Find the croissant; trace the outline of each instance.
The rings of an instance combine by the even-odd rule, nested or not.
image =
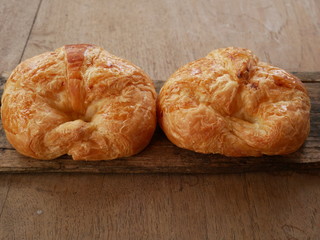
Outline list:
[[[260,61],[250,50],[239,48],[230,47],[214,50],[205,57],[187,64],[176,71],[166,82],[160,92],[157,103],[159,123],[168,138],[179,147],[202,153],[217,153],[229,156],[244,156],[279,155],[288,154],[294,152],[303,144],[309,133],[310,125],[310,101],[307,91],[299,79],[283,70]]]
[[[112,55],[98,46],[86,44],[65,45],[52,52],[47,52],[24,61],[16,67],[7,81],[2,98],[2,105],[1,112],[3,125],[8,141],[22,154],[39,159],[53,159],[65,154],[71,155],[74,160],[105,160],[134,155],[144,149],[151,139],[156,126],[156,92],[152,81],[140,68],[125,60]]]

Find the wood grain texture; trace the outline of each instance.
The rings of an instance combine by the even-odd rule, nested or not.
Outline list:
[[[29,36],[40,2],[40,0],[14,0],[10,1],[1,1],[0,8],[0,52],[1,59],[0,62],[0,75],[8,76],[9,72],[18,64],[21,58]],[[0,77],[0,85],[4,84]]]
[[[260,59],[290,71],[319,71],[320,53],[320,9],[318,0],[307,0],[303,1],[287,0],[279,1],[251,0],[229,1],[219,0],[157,1],[141,0],[133,1],[119,0],[97,1],[93,4],[82,0],[69,1],[61,0],[44,0],[41,5],[40,10],[30,36],[23,59],[48,51],[69,43],[90,43],[100,45],[113,54],[126,58],[141,67],[155,80],[165,80],[179,67],[190,61],[203,57],[212,50],[219,47],[234,46],[246,47],[254,51]]]
[[[11,186],[0,221],[0,240],[16,239],[158,239],[303,239],[318,239],[320,232],[319,198],[320,200],[319,182],[320,178],[319,173],[313,174],[300,174],[288,172],[268,174],[264,173],[228,175],[117,175],[71,174],[32,174],[16,175],[11,181]],[[0,175],[0,183],[5,179],[6,175]]]
[[[49,174],[10,174],[0,173],[0,240],[19,239],[190,239],[320,239],[320,179],[319,170],[309,171],[302,174],[290,171],[217,175],[141,174],[74,174],[62,173]],[[101,45],[111,52],[129,60],[140,66],[156,80],[164,80],[179,67],[188,62],[204,56],[212,49],[232,45],[250,48],[262,59],[290,71],[310,73],[309,82],[319,81],[320,33],[320,5],[318,0],[238,0],[225,1],[221,0],[151,1],[144,0],[130,1],[121,0],[95,1],[77,0],[73,1],[53,0],[43,0],[36,18],[37,5],[32,1],[3,0],[0,5],[1,34],[0,49],[1,53],[0,68],[6,78],[22,54],[21,46],[25,46],[24,59],[65,44],[86,42]],[[317,148],[319,131],[309,137],[308,144]],[[30,18],[34,23],[29,40],[16,37],[29,31],[30,22]],[[320,105],[313,102],[313,112],[319,111]],[[312,91],[313,99],[319,99],[319,94]],[[9,144],[1,141],[0,145],[10,149]],[[10,6],[11,11],[3,11],[4,6]],[[156,81],[158,87],[163,83]],[[13,12],[18,12],[18,18]]]
[[[278,156],[248,157],[244,158],[226,157],[216,154],[201,154],[179,148],[171,143],[160,129],[157,130],[151,142],[144,151],[134,156],[110,161],[87,162],[85,161],[73,161],[69,156],[63,156],[55,160],[47,161],[32,159],[21,155],[14,150],[7,141],[3,132],[0,133],[0,172],[79,172],[88,173],[92,172],[99,173],[182,173],[230,173],[235,172],[258,171],[290,170],[288,169],[302,170],[320,168],[320,83],[311,82],[305,84],[309,92],[312,104],[311,113],[311,128],[309,136],[303,147],[296,152],[287,156]],[[157,92],[165,81],[156,81]]]

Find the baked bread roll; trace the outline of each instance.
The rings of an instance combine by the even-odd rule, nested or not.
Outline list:
[[[2,107],[1,111],[3,126],[8,140],[21,154],[39,159],[53,159],[64,154],[70,154],[74,160],[105,160],[128,156],[138,153],[149,143],[156,126],[156,95],[153,83],[147,75],[138,67],[127,61],[110,54],[98,46],[83,44],[77,45],[66,45],[52,52],[48,52],[24,61],[16,67],[6,83],[2,99]]]
[[[263,154],[270,155],[279,155],[292,153],[300,147],[308,136],[310,125],[309,115],[310,111],[310,100],[305,88],[299,79],[283,70],[259,61],[257,57],[250,51],[246,49],[230,47],[214,50],[205,57],[185,65],[175,72],[166,82],[160,92],[158,99],[158,119],[161,127],[169,139],[179,147],[202,153],[217,153],[229,156],[259,156]]]

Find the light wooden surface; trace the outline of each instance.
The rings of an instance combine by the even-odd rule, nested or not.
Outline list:
[[[9,185],[9,191],[6,198],[5,206],[0,221],[1,239],[188,239],[319,239],[319,200],[320,196],[319,185],[319,173],[299,174],[288,172],[278,174],[255,173],[251,174],[227,175],[112,175],[71,174],[0,175],[0,185]]]
[[[23,0],[19,1],[1,1],[0,10],[0,44],[0,52],[1,58],[0,71],[1,75],[7,76],[10,71],[19,63],[21,59],[25,49],[36,15],[39,6],[40,0]]]
[[[286,171],[275,173],[261,173],[218,175],[184,175],[152,174],[148,175],[68,174],[0,174],[0,239],[320,239],[320,180],[319,171],[300,173]],[[233,45],[250,48],[263,60],[294,72],[320,72],[320,3],[316,0],[295,1],[291,0],[224,1],[220,0],[153,1],[141,0],[134,1],[116,0],[91,2],[82,0],[70,1],[61,0],[19,1],[4,0],[0,5],[0,54],[0,72],[4,79],[20,60],[69,43],[94,43],[102,46],[112,53],[128,59],[140,66],[155,80],[164,80],[180,66],[187,62],[203,56],[214,48]]]

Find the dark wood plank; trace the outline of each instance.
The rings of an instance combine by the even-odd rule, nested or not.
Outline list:
[[[302,82],[307,83],[320,82],[320,72],[292,72],[292,74],[293,74],[299,78]],[[9,73],[5,73],[1,74],[0,72],[0,83],[2,83],[2,86],[0,86],[0,96],[2,95],[3,91],[4,84],[6,81],[9,75]],[[165,80],[161,79],[163,80],[152,80],[154,81],[157,92],[160,90],[165,81]]]
[[[304,82],[306,83],[309,82],[320,82],[320,72],[292,72],[292,74],[296,76]]]
[[[320,168],[320,83],[305,83],[307,87],[312,101],[311,118],[311,131],[309,136],[303,147],[296,152],[287,156],[265,156],[257,158],[252,157],[244,158],[230,158],[215,154],[201,154],[179,148],[174,145],[168,140],[160,129],[157,130],[149,146],[141,153],[131,157],[109,161],[92,162],[80,161],[74,161],[67,156],[62,157],[51,161],[45,161],[37,160],[25,157],[17,153],[10,145],[7,141],[2,131],[0,137],[0,172],[85,172],[108,173],[140,173],[149,172],[202,173],[220,173],[235,172],[258,171],[269,171],[289,169],[302,170]],[[157,81],[156,84],[158,91],[164,81]]]
[[[302,81],[306,83],[306,86],[309,92],[312,102],[312,109],[311,111],[315,112],[319,112],[320,106],[320,87],[317,86],[319,85],[308,84],[315,82],[320,81],[319,74],[320,76],[320,72],[309,73],[309,72],[303,73],[305,72],[296,72],[295,75],[299,76]],[[1,121],[0,123],[0,148],[5,149],[13,149],[13,148],[7,140],[3,131]],[[163,80],[157,80],[155,81],[154,81],[157,92],[159,92],[161,88],[165,81]],[[0,89],[0,96],[2,95],[3,89]],[[5,78],[3,77],[3,79],[7,79]]]
[[[228,173],[258,171],[291,170],[302,170],[320,168],[319,158],[320,152],[320,147],[307,147],[308,143],[300,150],[293,154],[286,156],[267,156],[256,158],[229,158],[218,155],[208,154],[210,155],[201,154],[179,148],[170,143],[161,132],[157,132],[154,137],[150,145],[141,153],[136,156],[109,161],[88,162],[82,161],[72,161],[69,157],[65,156],[55,160],[48,161],[44,161],[27,158],[19,154],[15,150],[9,149],[1,149],[0,172],[83,172],[106,173],[208,173]]]

